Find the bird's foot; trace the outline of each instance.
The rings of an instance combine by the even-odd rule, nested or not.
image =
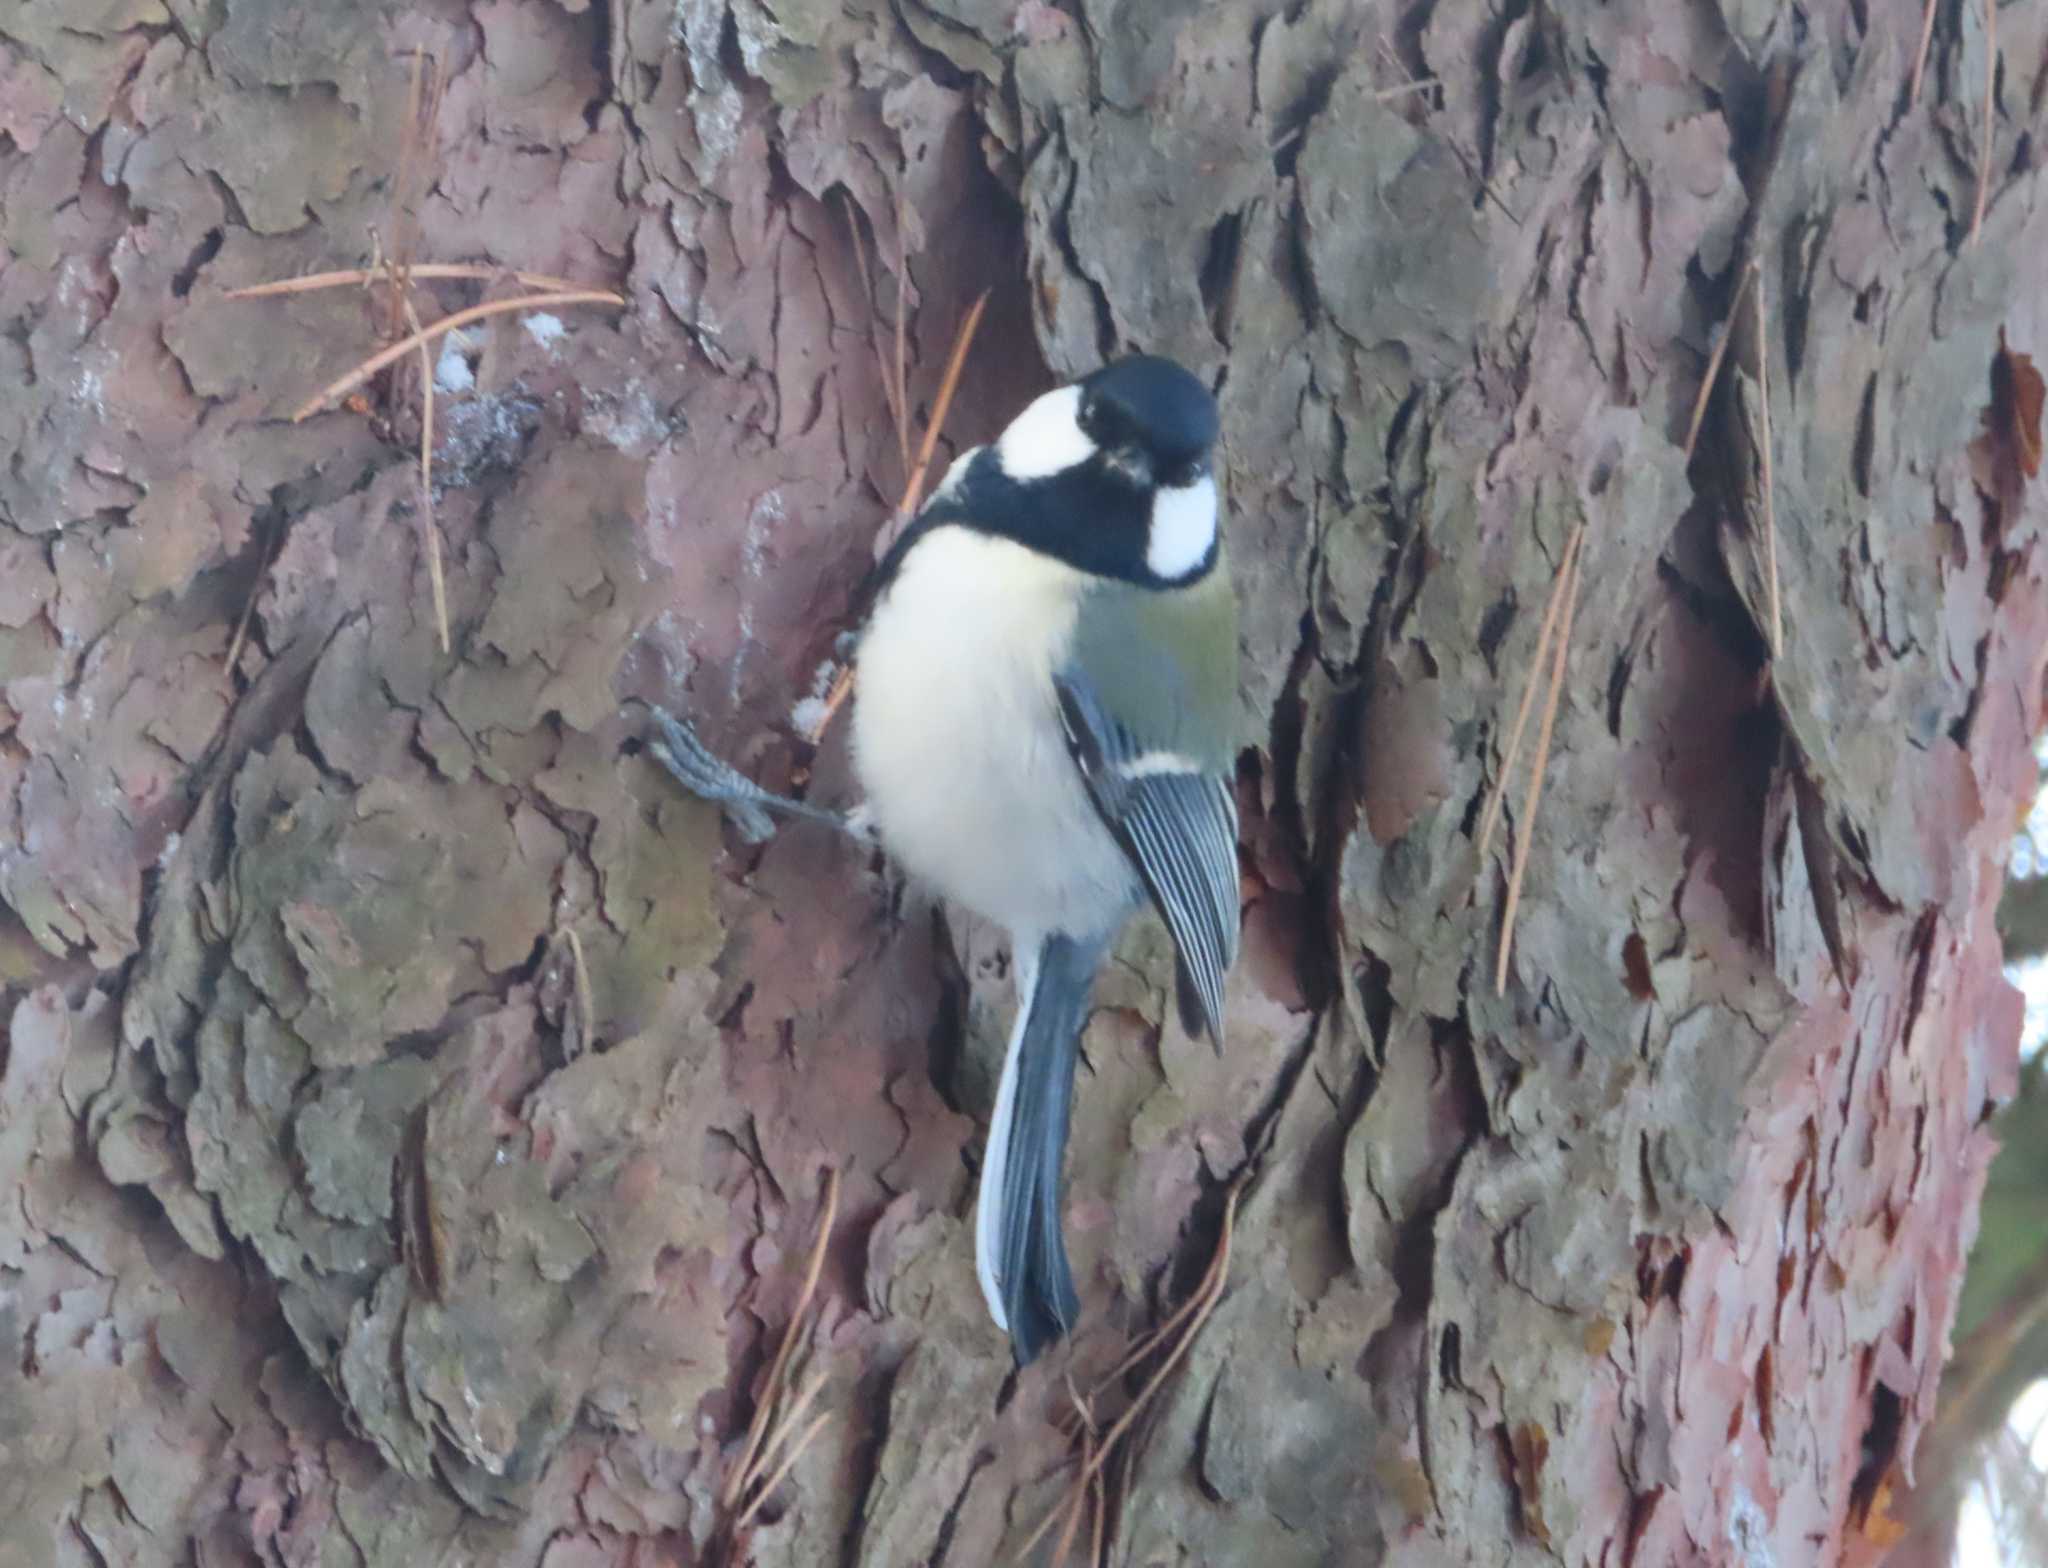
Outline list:
[[[742,836],[750,844],[765,843],[775,831],[772,813],[801,817],[862,837],[861,829],[845,815],[766,790],[710,750],[687,721],[658,706],[648,704],[659,737],[650,743],[649,751],[689,794],[723,807]]]

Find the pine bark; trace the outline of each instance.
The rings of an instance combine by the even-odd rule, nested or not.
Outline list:
[[[2048,7],[1937,4],[1922,67],[1919,7],[1046,0],[484,0],[398,7],[113,0],[0,10],[0,981],[10,1025],[0,1103],[0,1562],[983,1564],[1007,1557],[1074,1494],[1080,1458],[1142,1391],[1124,1352],[1191,1298],[1207,1308],[1072,1517],[1071,1552],[1118,1563],[1869,1563],[1883,1555],[1933,1406],[2021,1016],[1994,928],[2007,844],[2032,789],[2048,630],[2035,489],[2048,246],[2037,124]],[[1068,1224],[1087,1319],[1072,1348],[1015,1377],[973,1284],[971,1186],[1009,999],[1000,944],[840,845],[794,830],[752,849],[652,765],[636,698],[674,705],[765,783],[846,798],[843,734],[800,738],[970,303],[988,295],[937,464],[1047,386],[1133,348],[1175,355],[1218,386],[1243,641],[1244,942],[1221,1056],[1179,1032],[1164,934],[1136,926],[1099,984],[1074,1117]],[[394,334],[393,283],[252,300],[229,289],[377,259],[515,267],[624,297],[502,314],[433,344],[433,483],[423,503],[416,357],[299,424],[291,412]],[[786,1383],[827,1418],[743,1525],[722,1498],[795,1319]],[[519,290],[502,277],[411,283],[421,319]],[[409,136],[409,50],[447,81]],[[439,539],[450,637],[441,647],[429,538]],[[909,409],[891,413],[899,321]]]

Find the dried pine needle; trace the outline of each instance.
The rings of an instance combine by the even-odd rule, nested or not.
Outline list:
[[[1071,1517],[1074,1495],[1084,1495],[1102,1474],[1105,1465],[1118,1454],[1122,1440],[1154,1399],[1193,1344],[1227,1286],[1236,1208],[1243,1186],[1241,1177],[1226,1193],[1217,1247],[1190,1301],[1185,1328],[1124,1411],[1096,1443],[1092,1423],[1084,1419],[1083,1453],[1067,1497],[1036,1526],[1011,1561],[1020,1565],[1057,1522]],[[1116,1379],[1113,1373],[1103,1386]]]
[[[1573,555],[1564,573],[1562,618],[1552,658],[1551,675],[1533,758],[1532,770],[1509,880],[1495,976],[1496,994],[1504,994],[1515,921],[1535,829],[1557,710],[1566,670],[1583,552]]]
[[[949,415],[966,359],[989,297],[985,290],[970,307],[955,335],[954,341],[935,401],[932,416],[926,426],[917,458],[892,521],[899,522],[913,513],[920,501],[923,482],[940,434]],[[806,739],[813,745],[818,743],[852,690],[853,676],[850,667],[837,671],[816,719],[807,732]],[[899,385],[896,397],[907,408],[907,385]]]
[[[1098,1398],[1176,1332],[1204,1303],[1204,1291],[1210,1272],[1205,1270],[1204,1279],[1184,1303],[1164,1322],[1140,1335],[1123,1357],[1097,1384],[1095,1394]]]
[[[919,452],[898,508],[898,515],[905,518],[914,512],[921,498],[923,483],[957,388],[967,355],[983,315],[989,296],[985,290],[969,309],[956,335],[935,402],[933,416],[926,426]]]
[[[254,606],[282,541],[284,526],[281,521],[274,526],[270,537],[265,540],[261,565],[231,639],[224,662],[224,672],[232,678],[253,614]]]
[[[838,1203],[840,1180],[837,1168],[828,1172],[822,1211],[814,1244],[797,1301],[751,1420],[739,1460],[725,1487],[722,1502],[729,1511],[737,1506],[747,1487],[758,1477],[764,1440],[767,1436],[771,1414],[783,1388],[794,1347],[805,1328],[805,1318],[819,1278]]]
[[[433,501],[432,466],[436,391],[429,343],[466,323],[508,311],[584,303],[624,306],[625,297],[612,291],[586,289],[548,274],[509,272],[530,293],[518,299],[488,303],[455,313],[423,329],[413,302],[414,282],[423,279],[493,280],[508,275],[508,269],[467,264],[413,264],[411,256],[417,228],[408,207],[423,192],[426,157],[446,81],[442,60],[417,48],[411,51],[406,110],[400,127],[396,177],[392,189],[392,250],[387,257],[378,243],[371,267],[314,274],[226,291],[227,299],[249,299],[302,293],[339,287],[387,285],[391,331],[401,322],[412,329],[407,337],[372,356],[293,414],[295,424],[412,352],[418,356],[421,379],[422,426],[419,460],[420,512],[440,648],[445,655],[451,647],[445,572]],[[254,602],[254,593],[228,648],[230,669],[240,650]]]
[[[908,427],[901,386],[891,371],[891,362],[875,329],[875,293],[873,277],[853,200],[850,195],[845,198],[846,220],[864,296],[869,306],[869,341],[875,356],[878,377],[897,440],[900,465],[906,473],[910,463]]]
[[[572,925],[565,927],[571,953],[573,973],[582,1030],[582,1047],[587,1050],[594,1039],[594,999],[583,946],[577,929]]]
[[[828,1411],[819,1414],[804,1431],[778,1466],[768,1475],[744,1510],[735,1521],[734,1530],[742,1529],[750,1522],[818,1434],[830,1420],[832,1413]]]
[[[1584,533],[1584,524],[1579,524],[1570,535],[1548,597],[1527,682],[1502,757],[1501,770],[1488,797],[1477,841],[1477,857],[1484,859],[1493,833],[1498,825],[1505,789],[1513,772],[1539,680],[1548,655],[1564,595],[1564,583],[1574,567]]]
[[[1775,518],[1773,441],[1769,389],[1769,359],[1764,290],[1760,264],[1752,261],[1757,344],[1761,438],[1761,473],[1768,616],[1769,646],[1774,659],[1782,654],[1783,645]]]
[[[1910,78],[1908,101],[1908,107],[1917,105],[1930,46],[1938,0],[1925,0],[1920,34]]]
[[[1442,84],[1435,75],[1411,80],[1389,87],[1374,90],[1364,95],[1368,102],[1387,102],[1417,92],[1433,89]]]
[[[556,305],[591,304],[624,305],[622,297],[610,291],[578,289],[529,295],[515,299],[487,302],[457,312],[371,356],[303,404],[291,416],[294,423],[303,421],[417,347],[469,323],[498,315]]]
[[[404,316],[417,340],[422,388],[422,422],[419,462],[421,528],[428,558],[431,586],[440,650],[444,656],[451,651],[451,643],[441,545],[434,509],[432,481],[432,464],[435,397],[435,378],[432,358],[420,330],[419,318],[408,293],[399,293]],[[402,291],[407,285],[397,284]]]
[[[1694,403],[1682,451],[1689,462],[1693,454],[1713,390],[1734,332],[1735,315],[1741,308],[1755,272],[1746,268],[1734,300],[1731,304],[1728,324],[1716,339]]]
[[[836,671],[818,715],[804,733],[805,740],[814,746],[820,742],[827,727],[850,693],[853,682],[853,667],[847,664]]]
[[[896,193],[897,288],[892,330],[893,341],[894,381],[900,421],[899,446],[907,474],[909,461],[907,363],[907,320],[909,295],[907,222],[908,206],[900,190]]]
[[[1988,199],[1995,125],[1995,106],[1998,57],[1997,28],[1998,0],[1984,0],[1986,40],[1986,77],[1984,89],[1984,120],[1979,153],[1973,210],[1968,242],[1973,245],[1979,237]]]
[[[1083,1515],[1091,1500],[1090,1489],[1091,1484],[1071,1489],[1069,1497],[1061,1511],[1065,1517],[1060,1533],[1055,1542],[1050,1558],[1051,1568],[1063,1568],[1080,1527]],[[1083,1447],[1083,1471],[1093,1460],[1094,1450],[1093,1431],[1084,1432]]]
[[[812,1378],[770,1430],[754,1463],[754,1474],[748,1482],[758,1481],[761,1475],[783,1450],[792,1432],[829,1381],[829,1373],[821,1370]]]
[[[469,264],[420,264],[408,265],[404,270],[412,280],[489,282],[507,277],[528,289],[546,292],[570,292],[582,287],[577,282],[548,275]],[[221,299],[239,300],[283,296],[336,288],[366,286],[386,276],[386,269],[381,265],[370,268],[330,271],[251,285],[222,292]],[[613,302],[624,305],[623,296],[611,295]]]

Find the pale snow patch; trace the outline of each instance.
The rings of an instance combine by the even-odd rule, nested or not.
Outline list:
[[[827,717],[827,699],[837,673],[837,666],[833,661],[827,660],[819,664],[814,672],[810,693],[793,704],[790,716],[792,725],[804,736],[816,735]]]
[[[647,387],[636,378],[630,381],[621,393],[609,398],[593,395],[584,412],[583,425],[589,433],[622,451],[644,453],[669,434],[671,426],[663,416]]]
[[[444,339],[442,348],[435,365],[434,379],[437,392],[448,394],[457,394],[471,391],[475,384],[474,375],[464,351],[467,346],[460,333],[450,333]]]
[[[1734,1560],[1746,1568],[1775,1568],[1776,1559],[1771,1546],[1768,1520],[1752,1496],[1738,1482],[1730,1507],[1727,1528],[1728,1543],[1736,1555]]]
[[[2048,1038],[2048,957],[2037,956],[2008,964],[2005,970],[2006,978],[2020,990],[2025,1002],[2020,1051],[2023,1060],[2029,1060],[2041,1051]]]
[[[526,333],[538,347],[549,351],[565,334],[565,327],[561,320],[550,312],[535,312],[522,317],[522,324]]]
[[[688,101],[705,161],[703,176],[707,181],[737,145],[743,103],[719,56],[728,16],[727,0],[675,0],[671,21],[671,36],[686,52],[692,85]],[[738,29],[743,54],[747,49],[746,28]]]
[[[2021,1044],[2022,1059],[2031,1059],[2048,1041],[2048,956],[2037,956],[2006,964],[2005,977],[2020,990],[2026,1002]],[[2039,789],[2008,856],[2008,875],[2015,877],[2048,876],[2048,788]],[[2037,766],[2048,772],[2048,739],[2044,739],[2035,749]]]
[[[810,737],[819,733],[827,718],[827,702],[822,698],[806,697],[797,701],[792,707],[790,718],[793,726],[801,736]]]

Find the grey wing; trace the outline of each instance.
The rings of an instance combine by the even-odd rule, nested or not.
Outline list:
[[[1143,748],[1106,712],[1082,679],[1070,672],[1054,678],[1067,743],[1097,809],[1134,864],[1174,940],[1179,960],[1179,1000],[1183,1021],[1191,1034],[1206,1031],[1221,1046],[1224,976],[1235,960],[1240,935],[1236,805],[1227,780],[1173,753]]]

